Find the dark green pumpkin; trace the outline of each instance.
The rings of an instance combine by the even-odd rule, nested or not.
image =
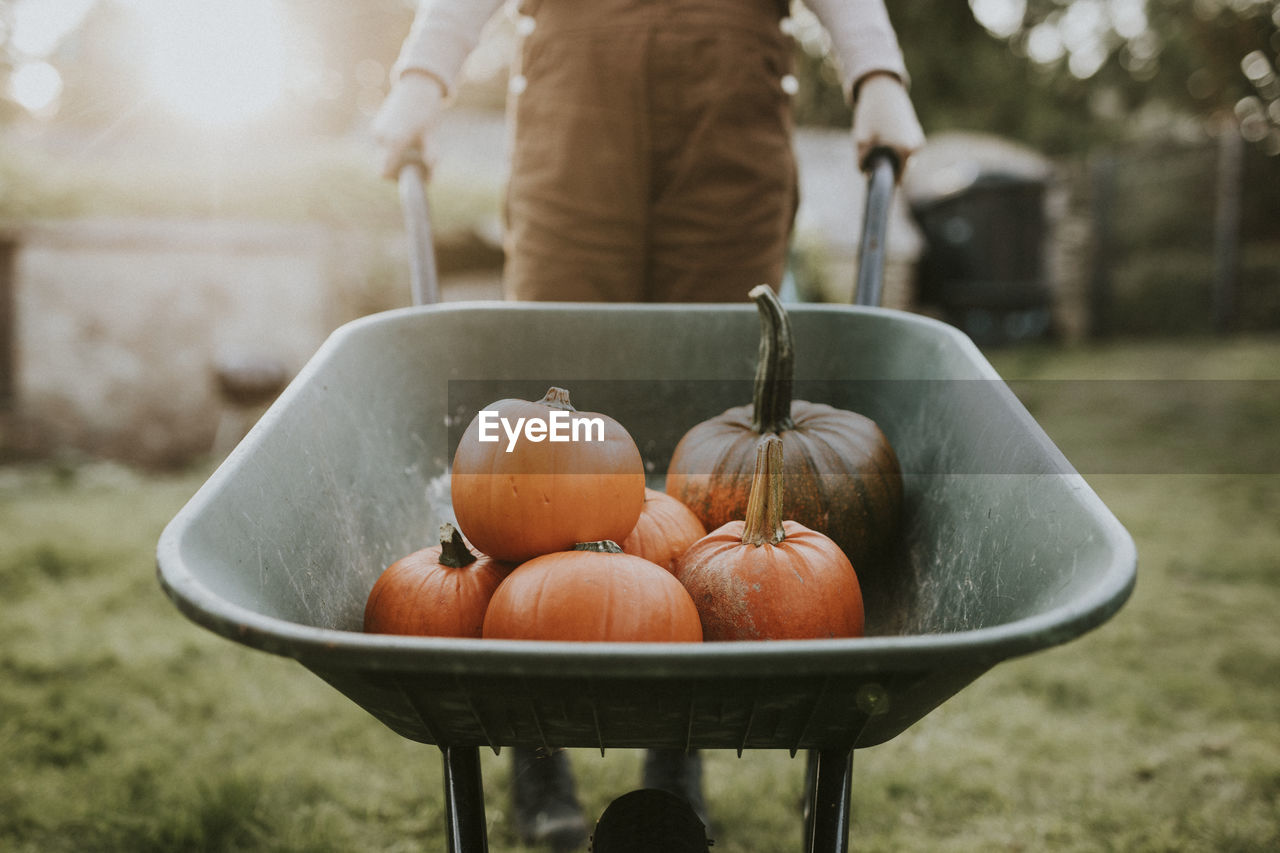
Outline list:
[[[859,572],[880,567],[898,535],[902,516],[903,484],[899,460],[887,437],[875,422],[864,415],[820,403],[792,400],[793,340],[786,311],[770,287],[760,286],[750,292],[761,314],[761,344],[752,405],[736,407],[691,428],[678,443],[668,469],[666,491],[692,509],[709,531],[744,516],[756,461],[757,445],[763,435],[776,434],[783,440],[784,497],[788,518],[827,535],[839,545]]]

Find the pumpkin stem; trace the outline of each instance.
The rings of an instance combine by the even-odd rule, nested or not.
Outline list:
[[[461,569],[477,561],[477,557],[467,547],[461,533],[450,523],[446,522],[440,526],[440,536],[441,554],[438,560],[439,564],[450,568]]]
[[[782,516],[783,492],[783,440],[776,435],[767,435],[757,445],[757,458],[745,516],[745,522],[742,538],[742,543],[757,546],[764,544],[778,545],[785,539]]]
[[[624,553],[621,547],[615,542],[611,540],[602,540],[575,544],[571,549],[574,551],[583,551],[599,553],[619,554]]]
[[[540,402],[545,405],[551,408],[573,412],[577,411],[570,401],[569,392],[565,389],[557,387],[551,387]]]
[[[794,365],[794,346],[789,319],[782,304],[771,287],[767,285],[758,285],[748,293],[756,303],[761,318],[761,337],[754,389],[752,429],[760,435],[780,432],[794,426],[790,413],[792,400],[792,385]]]

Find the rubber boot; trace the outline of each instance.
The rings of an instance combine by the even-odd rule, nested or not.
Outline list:
[[[680,750],[662,750],[650,749],[645,755],[642,787],[666,791],[682,798],[690,805],[707,830],[711,830],[709,815],[703,792],[702,756],[698,751],[687,752]]]
[[[548,844],[558,853],[566,853],[584,848],[588,835],[587,826],[577,797],[567,752],[556,751],[548,755],[545,751],[525,748],[512,748],[512,804],[516,832],[524,845]]]

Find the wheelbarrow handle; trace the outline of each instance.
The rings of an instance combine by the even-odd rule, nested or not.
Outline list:
[[[439,301],[439,291],[430,213],[425,187],[430,172],[419,150],[410,149],[405,155],[397,172],[398,188],[408,239],[409,261],[413,305],[433,304]]]
[[[862,231],[859,249],[859,264],[854,293],[854,304],[862,306],[880,306],[882,299],[882,290],[886,253],[886,238],[893,194],[900,165],[897,156],[891,149],[880,147],[872,150],[861,165],[867,176],[867,189]]]

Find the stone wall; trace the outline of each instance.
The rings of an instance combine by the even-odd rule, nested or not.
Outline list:
[[[12,247],[8,285],[11,318],[8,333],[10,397],[6,400],[0,446],[11,455],[69,449],[144,464],[168,464],[209,452],[229,406],[216,383],[219,364],[260,364],[292,376],[345,317],[342,288],[355,263],[339,241],[321,228],[257,223],[114,221],[71,221],[8,228],[4,236]]]

